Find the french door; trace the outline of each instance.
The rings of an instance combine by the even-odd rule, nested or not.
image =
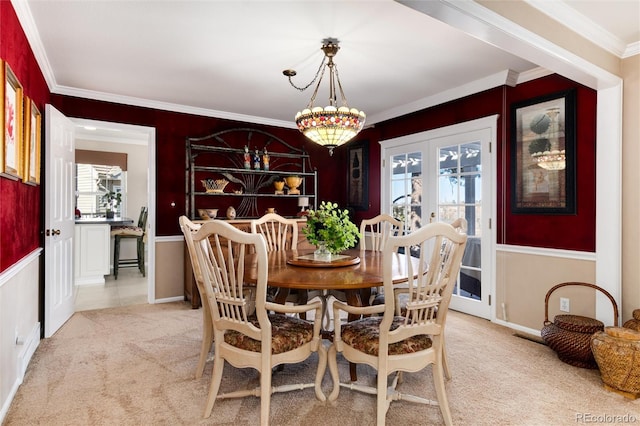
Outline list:
[[[492,317],[491,296],[495,281],[493,277],[495,245],[495,231],[490,227],[495,201],[494,184],[495,154],[491,152],[490,142],[495,140],[497,116],[493,116],[382,142],[381,195],[381,212],[390,214],[404,222],[406,232],[411,232],[431,222],[439,221],[450,223],[461,217],[466,219],[468,240],[463,259],[459,277],[454,290],[450,308],[488,319]]]

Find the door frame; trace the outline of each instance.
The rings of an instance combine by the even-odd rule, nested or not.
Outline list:
[[[483,201],[488,194],[489,200],[483,203],[483,227],[486,231],[482,238],[483,265],[488,265],[482,268],[482,279],[487,283],[488,311],[487,319],[494,321],[496,317],[495,295],[496,291],[496,252],[497,230],[495,218],[497,202],[497,157],[496,146],[498,118],[498,114],[401,137],[380,141],[381,151],[380,175],[382,181],[380,187],[381,213],[392,214],[387,211],[387,204],[384,200],[389,196],[387,183],[384,181],[385,177],[387,150],[394,149],[401,146],[443,138],[465,133],[489,131],[489,146],[487,150],[482,152],[483,158],[488,158],[490,170],[487,176],[483,173]],[[487,185],[491,187],[486,191]]]
[[[156,129],[152,127],[88,119],[69,117],[77,126],[91,126],[101,129],[113,130],[117,136],[120,132],[120,137],[114,137],[110,139],[97,137],[89,139],[98,141],[102,140],[107,141],[121,142],[127,139],[146,139],[147,151],[148,155],[147,162],[147,204],[148,208],[147,229],[147,257],[144,261],[148,268],[147,275],[147,282],[148,286],[147,293],[147,301],[151,304],[155,303],[155,237],[156,213]]]

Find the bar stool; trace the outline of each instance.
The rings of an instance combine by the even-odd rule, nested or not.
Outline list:
[[[112,227],[111,234],[114,238],[114,258],[113,263],[115,280],[118,276],[118,271],[120,267],[132,267],[137,266],[144,278],[146,276],[145,267],[145,256],[144,247],[146,240],[146,227],[148,211],[147,207],[142,206],[137,226],[122,226]],[[120,259],[120,243],[121,239],[128,239],[135,238],[137,243],[137,257],[134,259]]]

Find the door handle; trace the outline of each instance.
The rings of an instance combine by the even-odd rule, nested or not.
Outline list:
[[[435,212],[431,212],[429,220],[429,223],[432,223],[435,217]]]
[[[47,229],[45,232],[45,235],[48,236],[56,235],[60,235],[60,230],[56,230],[56,229],[51,230]]]

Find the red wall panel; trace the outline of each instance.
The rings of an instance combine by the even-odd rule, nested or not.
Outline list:
[[[552,76],[523,84],[509,90],[507,100],[508,104],[570,89],[576,90],[576,214],[554,215],[528,214],[514,214],[510,213],[511,193],[509,184],[511,177],[510,166],[503,171],[505,177],[503,191],[506,209],[498,230],[505,244],[555,248],[562,249],[595,252],[596,206],[596,109],[597,95],[595,91],[558,76]],[[509,139],[502,145],[505,158],[510,159],[511,153]],[[507,133],[510,137],[510,116],[507,116],[506,125]]]
[[[370,162],[370,194],[379,194],[380,177],[379,162],[380,150],[378,141],[411,134],[492,115],[499,113],[497,143],[498,166],[497,175],[497,243],[594,252],[595,248],[595,178],[596,92],[560,76],[553,75],[522,84],[515,87],[502,87],[476,94],[375,125],[375,132],[369,132],[371,159],[377,158],[376,163]],[[510,210],[510,107],[513,103],[569,89],[576,89],[576,215],[512,214]],[[366,215],[373,216],[380,210],[379,196],[376,203]]]
[[[42,223],[41,186],[28,185],[21,182],[0,176],[0,271],[3,271],[37,248],[42,245]],[[23,87],[24,94],[34,101],[40,110],[44,113],[44,106],[49,100],[49,91],[44,78],[33,54],[10,1],[0,1],[0,56],[11,68]]]
[[[208,135],[221,130],[238,127],[249,127],[261,129],[271,133],[295,147],[303,148],[310,154],[312,167],[320,170],[319,200],[341,201],[344,178],[333,165],[340,159],[339,154],[331,158],[327,149],[312,143],[296,129],[287,129],[194,115],[137,107],[53,94],[51,101],[56,108],[69,117],[108,121],[152,127],[156,128],[156,235],[161,236],[176,235],[180,234],[178,219],[185,211],[185,142],[187,137],[199,137]],[[294,214],[298,208],[290,203],[272,206],[284,214]],[[223,205],[210,207],[219,207],[223,213],[227,206],[235,202],[237,208],[237,200],[225,200]],[[267,207],[259,204],[259,208]],[[175,207],[170,206],[175,201]]]

